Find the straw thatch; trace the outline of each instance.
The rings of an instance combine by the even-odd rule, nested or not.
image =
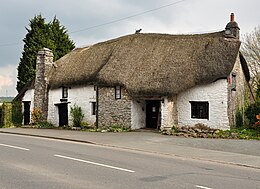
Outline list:
[[[62,86],[68,86],[94,83],[100,85],[104,85],[111,86],[120,85],[125,87],[131,95],[168,95],[175,94],[199,84],[209,83],[221,78],[227,77],[230,73],[233,67],[239,52],[240,40],[233,38],[225,38],[223,32],[218,32],[209,34],[185,35],[147,34],[135,34],[126,36],[84,48],[80,48],[73,51],[57,61],[56,62],[57,67],[53,69],[50,79],[50,87],[54,88]]]

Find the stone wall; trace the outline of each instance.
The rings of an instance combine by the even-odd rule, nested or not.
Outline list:
[[[132,101],[130,97],[128,96],[127,91],[123,88],[121,88],[121,99],[115,99],[115,88],[113,87],[99,87],[98,90],[98,127],[101,128],[105,128],[109,127],[113,125],[121,126],[129,128],[131,128],[131,105]]]
[[[228,112],[229,120],[231,127],[235,127],[236,125],[236,114],[239,110],[241,112],[243,120],[245,116],[244,113],[245,106],[247,102],[246,102],[249,98],[249,88],[246,81],[240,61],[239,54],[236,60],[236,62],[232,71],[228,79]],[[235,82],[236,86],[235,90],[232,90],[232,83]],[[235,74],[235,81],[233,80],[232,79],[232,74]]]
[[[42,114],[44,120],[47,120],[48,110],[48,75],[52,67],[53,63],[53,55],[52,51],[46,48],[44,48],[38,52],[36,63],[36,73],[35,82],[34,101],[34,108],[39,110],[43,113]]]

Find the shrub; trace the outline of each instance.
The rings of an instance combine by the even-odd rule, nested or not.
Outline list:
[[[260,113],[260,102],[257,102],[248,106],[245,112],[245,114],[249,121],[249,126],[253,126],[258,120],[257,121],[256,115],[259,115]]]
[[[81,107],[78,106],[74,104],[70,109],[70,112],[72,116],[73,126],[76,127],[81,127],[81,124],[84,117],[84,113],[83,115]]]
[[[243,115],[241,111],[237,110],[236,113],[236,128],[240,128],[244,126],[243,123]]]
[[[33,108],[32,115],[32,123],[37,125],[38,124],[42,122],[43,122],[43,118],[41,110],[40,110],[36,108],[34,110]]]
[[[2,105],[0,105],[0,128],[4,127],[3,126],[2,119]]]
[[[39,123],[38,122],[37,127],[42,128],[48,129],[53,128],[54,128],[53,124],[50,123],[46,121],[43,121]]]
[[[12,121],[15,126],[21,126],[22,124],[23,119],[22,110],[22,102],[20,101],[16,101],[12,103]]]

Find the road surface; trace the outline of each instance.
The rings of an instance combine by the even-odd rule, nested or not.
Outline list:
[[[140,189],[149,189],[153,188],[168,189],[199,189],[243,189],[247,188],[254,189],[260,189],[260,170],[256,169],[229,165],[225,165],[163,155],[123,149],[106,147],[95,145],[31,137],[5,134],[0,134],[0,189],[55,189],[59,188],[66,189],[79,189],[83,188],[96,189],[131,189],[135,188]]]

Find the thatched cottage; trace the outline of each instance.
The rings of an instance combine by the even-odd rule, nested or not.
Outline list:
[[[24,124],[29,124],[32,110],[36,108],[41,110],[46,120],[58,126],[71,124],[70,107],[75,104],[81,107],[85,116],[84,121],[102,128],[117,125],[133,129],[146,128],[170,128],[174,126],[192,126],[201,123],[213,128],[228,129],[234,125],[236,110],[243,109],[244,101],[250,93],[248,82],[250,77],[246,61],[239,51],[240,45],[238,24],[234,20],[234,16],[232,13],[231,20],[223,31],[213,33],[190,35],[144,34],[140,33],[121,37],[86,47],[76,49],[55,62],[51,51],[45,48],[38,52],[36,78],[24,88],[18,96],[22,97],[24,112]]]

